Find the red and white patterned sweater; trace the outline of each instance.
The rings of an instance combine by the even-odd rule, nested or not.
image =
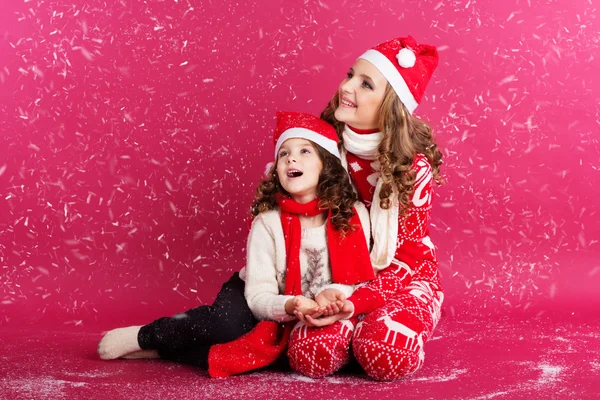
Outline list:
[[[384,305],[388,298],[399,292],[413,281],[423,281],[429,283],[433,290],[442,291],[434,245],[429,238],[429,224],[432,208],[433,186],[433,177],[431,165],[426,157],[421,154],[416,154],[412,167],[416,172],[415,189],[409,210],[399,217],[398,228],[397,249],[391,264],[380,272],[375,279],[356,290],[349,300],[353,302],[355,308],[354,315],[369,313]],[[346,156],[349,173],[361,200],[370,209],[379,173],[378,161],[366,160],[348,152]],[[399,262],[408,265],[411,271],[407,271]]]

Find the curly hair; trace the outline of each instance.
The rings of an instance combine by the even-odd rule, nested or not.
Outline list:
[[[397,188],[402,214],[410,207],[410,198],[414,192],[414,185],[416,174],[412,167],[416,154],[420,153],[426,156],[432,168],[434,181],[438,184],[443,184],[444,181],[440,174],[440,168],[443,156],[436,143],[430,127],[424,122],[411,115],[401,101],[389,83],[387,83],[383,99],[378,111],[378,127],[384,136],[378,148],[382,186],[380,193],[381,208],[388,209],[391,205],[390,198],[393,192],[393,186]],[[339,105],[339,94],[336,92],[322,113],[320,117],[334,126],[341,141],[345,123],[337,121],[334,114]]]
[[[309,141],[315,150],[323,165],[317,185],[317,196],[319,200],[319,208],[326,210],[331,210],[331,222],[335,228],[344,234],[357,228],[349,223],[354,214],[353,210],[354,204],[357,200],[357,195],[354,191],[348,174],[337,157],[313,142]],[[277,173],[277,159],[258,187],[251,209],[252,216],[256,216],[261,213],[278,208],[277,195],[289,195],[280,183]]]

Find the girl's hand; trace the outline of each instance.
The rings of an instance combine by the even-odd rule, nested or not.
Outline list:
[[[302,295],[298,295],[291,299],[286,302],[285,307],[286,312],[291,315],[296,315],[296,313],[305,314],[315,314],[319,312],[320,308],[316,302]]]
[[[328,304],[325,308],[323,314],[323,316],[327,317],[330,316],[335,315],[343,311],[344,305],[344,301],[336,301],[336,302]]]
[[[332,288],[328,288],[319,293],[315,298],[316,303],[321,307],[325,307],[331,304],[339,303],[339,307],[347,299],[344,293],[337,289]]]
[[[331,316],[337,314],[342,310],[344,302],[346,298],[345,294],[339,290],[331,288],[324,290],[316,296],[315,300],[320,307],[325,309],[322,315],[327,316]],[[314,316],[313,316],[313,318],[319,318]]]
[[[348,300],[345,300],[339,313],[333,315],[320,318],[325,312],[318,313],[314,313],[309,315],[305,315],[295,312],[296,317],[310,327],[320,327],[330,325],[339,320],[347,318],[354,312],[354,306],[352,302]]]

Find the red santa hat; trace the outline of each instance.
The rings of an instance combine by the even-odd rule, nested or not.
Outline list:
[[[338,148],[338,136],[333,126],[321,119],[310,114],[298,112],[277,112],[277,122],[274,134],[275,152],[275,159],[277,159],[278,152],[282,144],[287,140],[293,138],[301,138],[309,140],[320,146],[341,160],[341,157]]]
[[[438,51],[433,45],[419,44],[410,36],[405,38],[398,38],[382,43],[367,51],[358,58],[371,62],[386,78],[410,113],[414,111],[420,103],[427,85],[438,63]]]

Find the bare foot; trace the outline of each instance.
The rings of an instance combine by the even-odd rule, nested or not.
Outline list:
[[[157,350],[142,350],[131,353],[130,353],[122,357],[124,359],[156,359],[160,358],[160,357]]]
[[[131,353],[137,352],[142,350],[139,346],[137,338],[141,326],[132,326],[128,327],[114,329],[106,333],[98,345],[98,353],[101,359],[108,360],[119,358]]]

